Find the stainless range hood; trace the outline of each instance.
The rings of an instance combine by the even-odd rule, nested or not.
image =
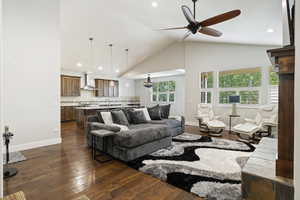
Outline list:
[[[88,78],[88,73],[84,73],[84,86],[81,88],[82,90],[93,91],[97,89],[95,87],[88,84],[89,76]]]

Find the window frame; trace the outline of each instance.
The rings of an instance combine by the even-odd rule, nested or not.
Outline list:
[[[152,87],[151,89],[151,95],[150,93],[151,102],[153,103],[166,104],[166,103],[170,104],[174,104],[176,101],[176,81],[174,80],[167,80],[165,81],[161,81],[153,82],[153,84],[158,84],[157,86],[157,90],[158,91],[154,92]],[[165,92],[159,92],[159,83],[164,82],[168,82],[168,85],[170,81],[171,83],[171,81],[175,82],[175,89],[174,91],[170,91],[168,87],[168,90]],[[167,96],[167,101],[159,101],[159,98],[160,94],[166,94]],[[174,94],[174,101],[170,101],[170,94]],[[153,94],[154,96],[156,92],[156,101],[153,101]]]
[[[214,100],[214,95],[215,79],[215,73],[214,71],[210,71],[208,72],[200,72],[199,75],[199,80],[200,96],[200,102],[201,104],[213,104]],[[207,88],[208,83],[204,84],[206,85],[206,88],[202,88],[202,73],[212,73],[212,78],[213,82],[212,84],[212,88]],[[208,93],[211,93],[211,102],[209,103],[208,100]],[[205,102],[202,102],[202,93],[205,93]]]
[[[233,105],[231,104],[224,104],[220,103],[220,92],[233,91],[235,91],[239,96],[241,91],[258,91],[259,93],[259,95],[258,104],[244,104],[238,103],[239,107],[246,108],[256,108],[262,105],[262,100],[263,76],[263,72],[262,67],[252,67],[255,68],[259,68],[261,73],[261,85],[258,87],[239,87],[225,88],[221,88],[219,84],[219,76],[221,71],[217,71],[217,76],[216,83],[217,81],[216,94],[216,102],[217,106],[224,107],[230,107]],[[249,69],[251,68],[241,68],[237,69],[231,69],[234,70],[238,70]],[[222,70],[225,71],[230,71],[230,69],[226,70]]]

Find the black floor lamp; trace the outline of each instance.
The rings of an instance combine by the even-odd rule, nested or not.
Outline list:
[[[10,131],[9,133],[9,128],[7,125],[5,128],[5,133],[3,135],[4,141],[5,139],[6,151],[6,163],[3,168],[3,172],[4,178],[9,178],[15,176],[18,172],[16,168],[11,168],[8,166],[10,158],[9,160],[9,146],[10,140],[13,136],[13,135]]]

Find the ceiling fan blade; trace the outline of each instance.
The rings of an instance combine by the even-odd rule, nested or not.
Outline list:
[[[241,13],[241,11],[239,10],[234,10],[229,12],[213,17],[208,19],[201,22],[200,23],[201,26],[204,27],[213,25],[229,20],[234,18],[240,15]]]
[[[185,29],[188,27],[184,26],[186,27],[180,27],[166,28],[158,29],[159,31],[168,30],[176,30],[181,29]]]
[[[189,7],[184,5],[183,4],[182,9],[183,13],[185,17],[189,23],[196,23],[196,20],[195,20],[193,15]]]
[[[191,32],[189,30],[184,36],[182,39],[182,41],[183,41],[188,38],[191,34]]]
[[[211,36],[218,37],[222,36],[222,32],[219,31],[211,28],[205,27],[202,28],[197,32]]]

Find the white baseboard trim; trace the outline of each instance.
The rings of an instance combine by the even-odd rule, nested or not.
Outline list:
[[[194,122],[188,121],[184,123],[186,124],[184,125],[193,126],[199,126],[198,122]]]
[[[44,140],[30,143],[29,143],[17,145],[14,145],[10,146],[10,152],[22,151],[26,150],[33,149],[37,148],[51,145],[59,144],[63,141],[62,140],[61,138],[55,138],[53,139]]]

